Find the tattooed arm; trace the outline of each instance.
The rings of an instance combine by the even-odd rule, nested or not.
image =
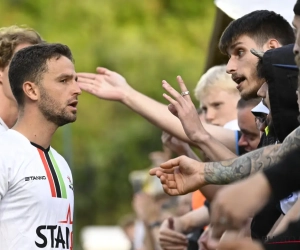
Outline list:
[[[204,168],[204,177],[206,182],[210,184],[227,184],[244,178],[262,169],[267,167],[272,166],[277,163],[291,151],[294,149],[300,148],[300,126],[290,134],[285,139],[282,144],[278,144],[265,147],[256,150],[234,159],[218,162],[213,162],[205,163]]]

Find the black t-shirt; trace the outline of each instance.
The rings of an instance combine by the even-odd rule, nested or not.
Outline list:
[[[277,199],[271,199],[261,211],[254,216],[252,221],[251,224],[251,236],[252,238],[263,242],[275,223],[282,213],[280,206],[280,201]],[[272,128],[269,129],[270,132],[267,136],[264,132],[259,143],[258,148],[277,143],[276,142],[276,138],[274,135]]]

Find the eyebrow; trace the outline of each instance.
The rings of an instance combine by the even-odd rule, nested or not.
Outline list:
[[[234,43],[234,44],[230,46],[230,50],[232,50],[237,46],[243,43],[241,42],[238,42]]]
[[[76,75],[72,74],[68,74],[64,73],[55,78],[55,80],[59,80],[63,78],[68,78],[69,79],[74,77],[75,76],[76,78]]]

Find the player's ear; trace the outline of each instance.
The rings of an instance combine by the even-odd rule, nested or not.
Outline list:
[[[39,89],[35,83],[29,81],[25,81],[23,85],[23,89],[25,97],[26,97],[31,100],[34,101],[38,100],[40,95]]]

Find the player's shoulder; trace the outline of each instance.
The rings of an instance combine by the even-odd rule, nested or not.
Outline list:
[[[0,134],[0,152],[14,152],[18,151],[19,148],[25,149],[24,146],[29,146],[30,144],[29,140],[24,136],[15,130],[10,129],[6,131],[1,133]]]

